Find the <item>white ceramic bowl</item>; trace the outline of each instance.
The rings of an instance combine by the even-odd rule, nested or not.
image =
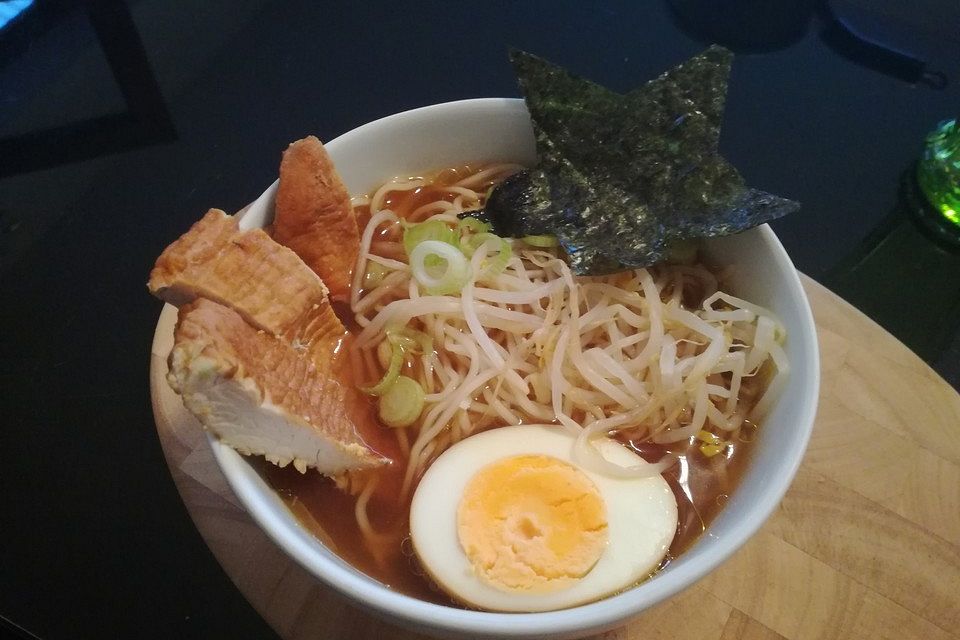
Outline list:
[[[233,489],[250,514],[282,549],[319,579],[380,616],[409,627],[447,637],[479,635],[504,638],[575,637],[616,627],[649,607],[691,585],[725,561],[758,530],[782,498],[798,468],[812,430],[819,389],[819,358],[813,317],[796,271],[773,231],[765,225],[739,235],[712,240],[707,249],[711,263],[733,267],[732,293],[775,310],[789,331],[786,349],[792,368],[786,389],[763,425],[748,471],[726,506],[699,541],[654,578],[622,594],[579,607],[547,613],[511,614],[477,612],[437,605],[399,594],[351,567],[305,530],[258,474],[235,451],[212,440],[215,457]],[[536,159],[534,139],[524,102],[514,99],[476,99],[430,106],[390,116],[365,125],[332,140],[326,146],[351,194],[365,194],[391,177],[478,161],[511,161],[532,165]],[[276,182],[246,212],[240,226],[248,228],[265,225],[272,219]]]

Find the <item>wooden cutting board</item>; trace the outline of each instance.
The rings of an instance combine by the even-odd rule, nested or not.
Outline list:
[[[820,336],[822,383],[819,410],[810,447],[793,485],[768,524],[727,563],[687,591],[643,614],[625,627],[600,636],[606,639],[676,640],[914,638],[930,640],[960,637],[960,396],[912,352],[861,313],[817,283],[803,277]],[[422,638],[373,618],[322,585],[280,551],[253,522],[230,491],[197,424],[164,381],[176,312],[168,305],[160,317],[151,357],[151,389],[158,432],[173,477],[195,524],[216,558],[251,604],[284,639],[351,638]]]

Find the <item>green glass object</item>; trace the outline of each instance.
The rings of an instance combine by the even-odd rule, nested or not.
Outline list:
[[[891,211],[845,259],[821,278],[824,283],[888,330],[928,362],[956,371],[949,349],[960,331],[960,127],[955,120],[943,121],[927,137],[921,157],[902,173],[897,202]],[[960,382],[954,379],[952,383],[960,389]]]
[[[927,137],[923,154],[917,166],[917,180],[926,199],[946,220],[960,228],[960,128],[955,120],[948,120],[940,123]]]

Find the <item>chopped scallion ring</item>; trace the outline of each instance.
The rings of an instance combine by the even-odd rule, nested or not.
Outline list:
[[[378,406],[380,420],[389,427],[400,428],[409,426],[416,421],[423,409],[425,395],[423,389],[419,383],[409,377],[401,375],[396,380],[394,384],[380,398]]]
[[[399,377],[404,358],[403,355],[403,350],[399,345],[393,344],[393,350],[387,371],[378,383],[370,387],[362,387],[361,390],[368,395],[381,396],[390,389]]]
[[[528,245],[540,248],[549,248],[556,247],[560,244],[555,235],[529,235],[521,238],[522,241]]]
[[[426,240],[417,244],[410,255],[410,265],[413,276],[429,295],[445,295],[458,292],[468,283],[471,275],[470,265],[463,253],[457,248],[447,243],[436,240]]]

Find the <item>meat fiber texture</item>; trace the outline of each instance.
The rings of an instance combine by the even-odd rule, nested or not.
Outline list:
[[[368,419],[369,405],[356,399],[357,389],[344,381],[337,361],[347,333],[333,311],[325,284],[293,251],[277,243],[261,230],[240,231],[235,218],[213,208],[201,220],[160,254],[147,287],[158,297],[180,307],[168,379],[189,410],[224,443],[247,455],[261,455],[281,466],[291,463],[302,471],[311,466],[327,476],[384,464],[390,461],[366,442],[375,421]]]
[[[333,300],[346,300],[349,296],[353,269],[358,257],[360,242],[360,233],[349,195],[322,143],[313,135],[290,144],[283,155],[275,204],[275,215],[273,223],[273,237],[280,243],[292,249],[326,284]]]

